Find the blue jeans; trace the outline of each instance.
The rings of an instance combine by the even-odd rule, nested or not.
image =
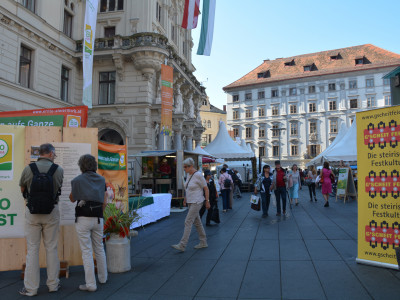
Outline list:
[[[267,215],[270,203],[270,196],[271,196],[269,192],[265,193],[263,192],[259,193],[261,194],[262,207],[263,215]]]
[[[223,210],[227,210],[229,208],[230,204],[229,201],[230,203],[230,189],[222,189],[221,195],[222,193],[223,206]]]
[[[276,200],[277,208],[277,213],[281,214],[281,202],[280,202],[282,199],[282,206],[283,212],[286,212],[286,187],[277,187],[275,191]]]

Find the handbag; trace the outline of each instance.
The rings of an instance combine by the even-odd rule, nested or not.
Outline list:
[[[261,204],[260,197],[256,195],[252,194],[250,198],[251,205],[251,209],[258,211],[262,210],[261,209]]]
[[[306,179],[305,177],[304,185],[309,186],[312,184],[312,178],[307,177]]]
[[[219,210],[217,205],[215,205],[212,209],[211,216],[211,220],[218,224],[220,223]]]
[[[325,177],[321,176],[319,183],[322,183],[320,184],[324,183],[324,178]]]

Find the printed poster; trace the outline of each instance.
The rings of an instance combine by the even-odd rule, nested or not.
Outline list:
[[[9,126],[1,125],[0,128],[0,211],[0,238],[23,238],[24,236],[25,203],[19,187],[19,182],[20,176],[24,168],[25,146],[25,128],[20,126]]]
[[[337,196],[345,196],[347,191],[347,187],[349,170],[348,168],[340,168],[339,171],[339,173],[337,185]]]
[[[398,269],[395,249],[399,247],[400,235],[400,178],[399,174],[400,168],[400,107],[398,106],[357,113],[357,140],[358,162],[358,193],[359,197],[358,210],[358,262]]]
[[[166,136],[172,136],[172,114],[173,92],[173,68],[169,66],[162,64],[161,67],[161,97],[162,101],[161,108],[161,131],[160,133]]]
[[[98,173],[104,177],[105,177],[107,190],[107,203],[115,203],[117,207],[124,211],[129,210],[128,179],[127,156],[127,149],[126,145],[120,145],[110,144],[102,142],[98,142]]]

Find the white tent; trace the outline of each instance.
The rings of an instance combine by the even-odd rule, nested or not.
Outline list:
[[[199,144],[192,152],[200,155],[209,157],[213,158],[217,158],[204,150],[204,148],[203,150]]]
[[[342,123],[341,127],[334,141],[333,141],[331,145],[322,152],[307,163],[306,164],[307,167],[313,165],[320,165],[323,163],[325,155],[327,155],[335,146],[346,134],[348,130],[347,125],[346,127],[345,123]]]
[[[230,137],[226,128],[224,122],[220,121],[219,131],[215,139],[209,144],[204,148],[204,150],[214,156],[228,160],[232,161],[237,160],[248,160],[253,157],[254,157],[254,153],[251,153],[247,150],[245,150],[240,146]]]
[[[339,142],[335,144],[331,151],[325,155],[324,154],[324,159],[330,162],[341,161],[341,160],[346,161],[357,161],[357,129],[356,122],[354,119],[353,123],[344,136]]]

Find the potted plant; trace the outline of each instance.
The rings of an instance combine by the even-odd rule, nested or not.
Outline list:
[[[113,273],[117,273],[129,271],[131,269],[130,246],[130,239],[127,238],[130,236],[130,228],[131,224],[140,218],[136,211],[137,210],[128,210],[124,212],[113,203],[108,203],[103,212],[104,218],[104,229],[103,231],[105,236],[107,267],[109,272]]]

